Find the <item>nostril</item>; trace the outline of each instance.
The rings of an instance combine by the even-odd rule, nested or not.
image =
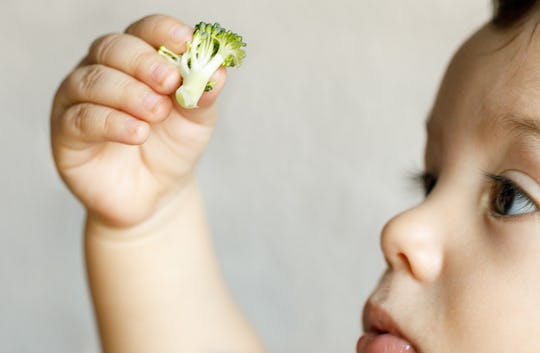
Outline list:
[[[404,264],[406,269],[408,270],[411,274],[413,269],[408,257],[402,252],[401,252],[397,254],[398,259]]]

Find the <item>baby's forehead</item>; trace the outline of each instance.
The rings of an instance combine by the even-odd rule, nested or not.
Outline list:
[[[483,28],[473,35],[458,52],[453,60],[464,61],[463,66],[465,72],[457,72],[458,75],[465,75],[464,79],[469,77],[480,86],[485,85],[487,92],[495,92],[503,96],[517,94],[517,90],[540,90],[540,27],[535,23],[527,22],[515,28],[503,30],[497,29],[490,25]]]
[[[433,135],[435,129],[456,129],[483,130],[488,136],[505,127],[503,116],[521,116],[540,119],[540,26],[531,21],[510,29],[501,30],[489,25],[483,27],[464,43],[451,61],[440,88],[428,125]]]

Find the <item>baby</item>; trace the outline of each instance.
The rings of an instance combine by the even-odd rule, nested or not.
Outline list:
[[[422,179],[427,197],[421,204],[391,219],[382,231],[382,248],[389,267],[364,308],[364,334],[357,344],[357,353],[539,353],[540,343],[536,335],[540,324],[540,213],[540,39],[536,30],[540,19],[540,5],[533,1],[500,1],[495,4],[495,17],[462,45],[449,66],[427,124],[428,138]],[[174,18],[158,15],[146,17],[129,26],[123,34],[111,34],[96,40],[79,66],[66,77],[55,97],[51,116],[52,144],[57,167],[66,184],[86,207],[85,248],[90,285],[104,351],[128,353],[214,352],[263,353],[263,346],[227,291],[214,257],[203,205],[194,172],[198,160],[208,142],[216,119],[215,102],[224,85],[226,73],[222,68],[214,74],[215,89],[204,94],[197,109],[183,110],[171,97],[181,80],[176,68],[155,51],[161,45],[182,53],[193,30]]]

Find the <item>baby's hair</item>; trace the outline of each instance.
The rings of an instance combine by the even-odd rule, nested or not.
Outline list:
[[[492,23],[497,27],[503,29],[508,28],[517,23],[520,19],[524,18],[527,14],[534,6],[538,2],[535,0],[494,0],[494,14],[492,19]]]

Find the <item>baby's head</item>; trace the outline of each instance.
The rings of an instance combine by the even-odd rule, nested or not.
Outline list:
[[[364,323],[368,332],[358,343],[358,353],[389,352],[405,352],[405,343],[399,336],[411,342],[417,353],[540,353],[540,186],[540,1],[514,1],[497,2],[494,20],[484,26],[463,44],[449,65],[427,124],[428,140],[425,152],[425,173],[423,177],[427,196],[422,203],[390,220],[382,231],[382,247],[389,268],[366,306]]]

